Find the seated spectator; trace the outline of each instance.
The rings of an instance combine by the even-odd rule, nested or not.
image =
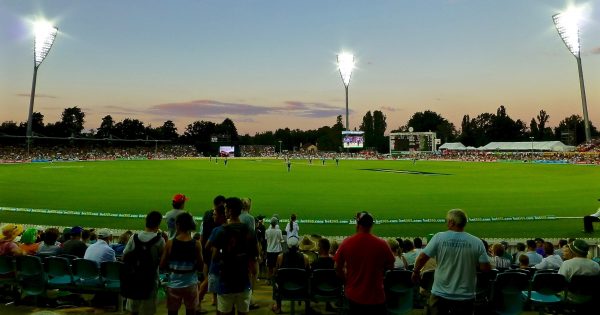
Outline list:
[[[83,258],[95,261],[100,265],[102,262],[106,262],[108,261],[112,262],[116,261],[115,251],[108,245],[112,239],[112,233],[107,229],[102,229],[98,231],[98,238],[97,242],[89,246],[86,251]]]
[[[569,249],[573,255],[573,258],[563,262],[558,272],[560,274],[564,275],[567,281],[571,280],[572,276],[577,275],[598,275],[600,272],[600,265],[592,260],[587,258],[589,246],[585,241],[577,239],[573,243],[569,245]]]
[[[504,241],[502,241],[499,243],[503,246],[504,252],[503,257],[507,259],[508,260],[512,263],[513,258],[511,254],[508,252],[509,248],[509,246],[508,242]]]
[[[37,230],[34,228],[28,228],[22,235],[20,240],[20,244],[19,246],[22,251],[24,255],[34,255],[36,254],[40,244],[36,242],[37,238]]]
[[[414,247],[413,242],[408,239],[404,240],[401,245],[403,253],[403,256],[406,261],[408,265],[413,265],[413,267],[416,260],[416,259],[420,252]]]
[[[334,269],[334,262],[333,258],[329,254],[330,248],[330,244],[329,240],[325,238],[320,238],[318,244],[318,256],[316,260],[311,264],[311,270],[322,269]]]
[[[43,235],[43,239],[39,246],[37,251],[37,255],[44,256],[51,256],[58,255],[62,252],[61,245],[58,241],[59,235],[59,230],[55,228],[49,228],[45,230]]]
[[[534,267],[537,269],[559,269],[561,266],[563,262],[562,258],[554,253],[554,248],[553,244],[549,242],[545,242],[544,244],[544,248],[546,256],[542,261],[541,263],[535,265]]]
[[[490,261],[492,268],[501,269],[506,269],[510,268],[511,264],[510,260],[504,257],[504,247],[502,244],[498,243],[492,246],[492,253],[493,255]]]
[[[303,254],[299,252],[299,238],[295,236],[291,236],[287,239],[288,251],[280,254],[277,259],[276,269],[285,268],[292,268],[309,269],[309,262],[307,257]],[[278,296],[276,288],[274,286],[273,293],[274,299],[276,300],[276,304],[272,306],[272,311],[277,314],[281,314],[281,298]],[[276,285],[276,281],[274,281],[274,285]]]
[[[530,266],[533,266],[541,262],[543,258],[543,256],[536,252],[537,247],[536,245],[536,241],[532,240],[527,240],[526,242],[527,246],[527,250],[525,254],[528,256]]]
[[[406,260],[402,255],[402,251],[397,240],[393,239],[388,239],[388,241],[387,242],[394,256],[395,261],[394,262],[394,269],[399,269],[404,270],[408,269],[408,264]]]
[[[529,256],[525,255],[527,254],[522,254],[518,259],[519,265],[519,269],[528,269],[529,267],[530,262],[529,261]]]
[[[417,252],[417,257],[418,255],[422,251],[423,243],[423,242],[421,238],[418,237],[413,240],[413,244],[416,252]]]
[[[543,257],[546,257],[545,254],[543,246],[544,246],[544,240],[541,238],[536,238],[535,240],[536,248],[535,246],[535,251]]]
[[[525,255],[526,253],[525,248],[526,250],[526,246],[524,243],[520,242],[516,244],[517,252],[514,254],[513,255],[512,262],[516,264],[520,263],[519,262],[519,259],[521,255]]]
[[[554,253],[560,256],[562,260],[563,256],[563,247],[567,245],[567,240],[563,239],[562,239],[560,240],[559,240],[557,249],[555,249]]]
[[[65,254],[77,256],[79,258],[84,258],[85,253],[88,248],[87,246],[81,239],[83,229],[79,226],[75,226],[68,231],[70,239],[63,243],[62,249],[62,253]]]
[[[330,253],[329,254],[333,257],[334,257],[339,247],[339,243],[335,240],[331,243]]]
[[[21,225],[7,224],[2,227],[2,237],[0,240],[0,256],[12,256],[23,255],[22,251],[19,247],[19,245],[15,242],[15,238],[20,235],[23,231],[23,226]]]
[[[120,235],[117,243],[116,244],[112,244],[110,245],[113,250],[114,250],[117,257],[121,257],[123,254],[124,249],[129,240],[131,236],[131,231],[127,231]]]
[[[84,229],[82,232],[82,236],[81,240],[88,246],[92,243],[90,243],[91,231],[88,229]]]

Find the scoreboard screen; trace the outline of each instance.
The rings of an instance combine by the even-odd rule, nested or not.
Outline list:
[[[342,131],[343,141],[343,148],[363,148],[364,146],[364,132],[362,131]]]

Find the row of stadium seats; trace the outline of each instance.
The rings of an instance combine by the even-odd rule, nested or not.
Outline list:
[[[46,298],[46,292],[50,289],[57,289],[77,293],[96,293],[103,292],[118,294],[117,310],[122,310],[122,300],[120,296],[120,275],[123,266],[121,262],[103,262],[100,266],[94,261],[72,257],[68,255],[54,256],[42,258],[37,256],[25,255],[16,257],[0,256],[0,284],[11,287],[15,300],[18,304],[22,296],[33,296],[37,305],[38,297]]]

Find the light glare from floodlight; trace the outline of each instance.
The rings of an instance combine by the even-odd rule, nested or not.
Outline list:
[[[47,55],[50,50],[57,35],[58,29],[48,22],[46,21],[39,21],[34,23],[34,33],[35,37],[34,42],[35,67],[39,67]]]
[[[349,85],[351,77],[352,72],[355,66],[354,55],[352,54],[343,52],[337,55],[338,66],[343,82],[346,87]]]
[[[574,7],[566,11],[565,12],[553,15],[553,20],[557,30],[561,38],[571,53],[577,57],[579,57],[580,53],[580,47],[579,30],[581,23],[583,20],[582,9]]]

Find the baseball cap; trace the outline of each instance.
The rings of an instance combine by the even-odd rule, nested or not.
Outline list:
[[[297,247],[299,242],[299,241],[298,237],[294,236],[290,236],[287,240],[288,247]]]
[[[273,217],[270,219],[270,223],[276,225],[279,223],[279,219],[275,217]]]
[[[373,225],[374,221],[373,217],[367,212],[365,211],[363,211],[358,213],[356,218],[357,224],[366,227],[370,227]]]
[[[83,229],[83,228],[79,226],[75,226],[71,228],[69,233],[72,235],[78,235],[82,233]]]
[[[106,238],[112,236],[112,232],[108,229],[104,228],[102,229],[101,229],[97,232],[97,236],[100,238]]]
[[[173,202],[178,203],[182,203],[190,199],[185,196],[186,195],[180,194],[175,194],[173,198]]]
[[[576,239],[573,243],[568,245],[570,250],[580,256],[587,256],[588,251],[589,249],[589,245],[584,240]]]

